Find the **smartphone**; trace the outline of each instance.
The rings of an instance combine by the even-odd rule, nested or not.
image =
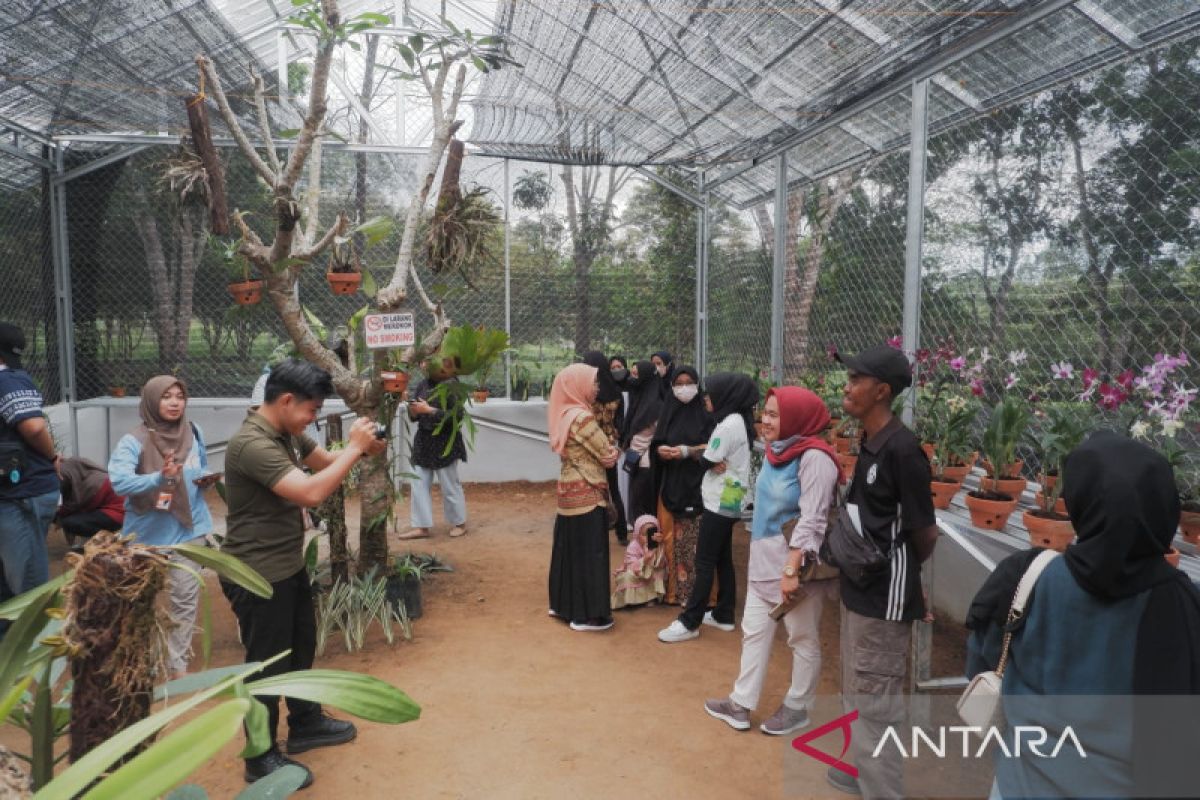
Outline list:
[[[791,600],[785,598],[783,601],[773,607],[768,613],[770,618],[775,621],[779,621],[797,605],[804,597],[803,590],[796,593]]]
[[[223,476],[224,472],[213,472],[209,473],[206,473],[194,479],[193,482],[195,485],[202,486],[210,485],[215,483]]]

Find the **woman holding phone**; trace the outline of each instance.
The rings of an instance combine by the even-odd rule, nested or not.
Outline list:
[[[804,565],[815,561],[825,536],[829,508],[841,477],[834,449],[819,435],[831,419],[825,404],[810,390],[798,387],[775,387],[768,392],[762,415],[762,437],[767,453],[756,483],[747,583],[748,587],[742,622],[743,638],[740,672],[729,697],[706,700],[705,711],[738,730],[747,730],[763,686],[778,621],[783,620],[793,654],[791,686],[775,713],[760,725],[760,731],[772,735],[786,735],[807,726],[820,670],[819,624],[825,589],[816,582],[800,583],[799,574]],[[836,581],[824,581],[836,591]]]
[[[212,518],[203,496],[203,490],[215,484],[220,474],[209,474],[206,450],[200,429],[186,418],[187,394],[186,384],[171,374],[151,378],[142,389],[139,411],[142,423],[120,440],[110,459],[108,469],[114,491],[126,497],[123,533],[133,535],[138,543],[149,545],[203,544],[205,536],[212,531]],[[167,665],[170,679],[186,675],[200,589],[196,578],[186,570],[170,569],[168,578],[169,612],[172,627],[168,634]],[[199,574],[201,566],[176,552],[170,552],[170,560]]]

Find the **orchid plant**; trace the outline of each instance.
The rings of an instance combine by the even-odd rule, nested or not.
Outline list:
[[[1041,497],[1041,508],[1043,512],[1052,513],[1065,485],[1065,462],[1067,457],[1085,438],[1092,428],[1090,415],[1076,404],[1054,403],[1036,411],[1034,415],[1037,421],[1028,438],[1031,445],[1040,458],[1044,476],[1058,476],[1056,481],[1044,481]]]

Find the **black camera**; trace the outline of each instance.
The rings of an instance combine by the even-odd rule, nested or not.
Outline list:
[[[388,430],[386,426],[377,422],[375,425],[375,438],[379,440],[383,440],[387,438]]]

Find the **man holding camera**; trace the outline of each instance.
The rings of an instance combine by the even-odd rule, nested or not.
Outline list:
[[[347,447],[336,453],[327,452],[303,432],[320,414],[323,401],[335,392],[329,373],[307,362],[291,359],[275,367],[267,378],[262,406],[251,412],[228,446],[225,465],[228,510],[227,533],[222,550],[241,559],[272,584],[273,596],[264,600],[240,587],[223,581],[222,588],[236,615],[247,661],[262,661],[290,649],[290,654],[261,671],[261,677],[312,668],[316,635],[314,603],[304,561],[304,508],[317,506],[339,486],[361,456],[379,454],[387,447],[372,420],[358,417],[350,428]],[[351,723],[326,717],[317,703],[288,697],[289,754],[351,741],[357,732]],[[272,746],[266,753],[246,760],[245,779],[251,783],[290,763],[305,768],[282,755],[275,744],[279,713],[278,698],[261,697],[268,710]],[[309,772],[304,787],[313,780]]]

